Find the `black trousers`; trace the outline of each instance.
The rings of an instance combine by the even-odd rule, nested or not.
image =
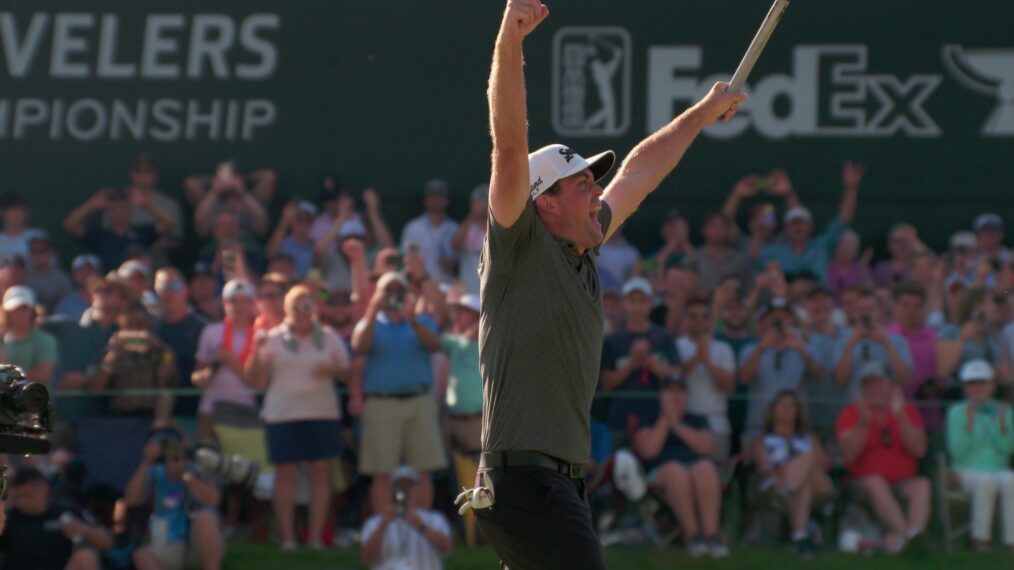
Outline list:
[[[583,481],[572,479],[550,469],[533,466],[512,467],[480,470],[476,484],[481,485],[480,477],[491,478],[494,487],[495,503],[492,508],[475,511],[482,532],[501,559],[501,567],[510,570],[602,570],[606,568],[600,543],[593,529],[590,510],[584,498],[585,486]]]

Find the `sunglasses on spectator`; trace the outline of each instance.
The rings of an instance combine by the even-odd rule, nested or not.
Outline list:
[[[313,311],[314,306],[312,302],[300,302],[302,303],[297,303],[293,305],[293,311],[296,312],[307,313]]]
[[[178,292],[182,291],[183,287],[182,282],[176,281],[170,281],[172,282],[163,283],[159,284],[156,289],[156,292]]]

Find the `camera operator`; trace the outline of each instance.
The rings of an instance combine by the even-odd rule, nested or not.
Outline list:
[[[448,523],[440,512],[419,508],[418,491],[420,473],[408,465],[393,469],[389,477],[391,485],[393,505],[382,514],[375,514],[365,522],[362,532],[361,560],[373,569],[392,568],[426,570],[438,570],[443,567],[442,558],[450,552],[453,546]]]
[[[97,569],[101,567],[99,552],[109,548],[113,545],[111,535],[96,523],[90,514],[75,507],[52,501],[49,481],[36,469],[29,467],[19,469],[12,482],[12,507],[8,514],[5,527],[0,535],[0,551],[3,555],[2,569],[7,570],[76,570]]]
[[[133,560],[138,570],[164,570],[181,569],[189,565],[199,565],[205,570],[218,569],[221,563],[223,548],[217,509],[221,496],[220,489],[214,481],[202,477],[187,463],[181,435],[173,430],[162,430],[154,433],[145,446],[142,462],[131,478],[124,492],[124,501],[128,507],[139,507],[151,498],[153,511],[149,524],[150,544],[134,553]]]

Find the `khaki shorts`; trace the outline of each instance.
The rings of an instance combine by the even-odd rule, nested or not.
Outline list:
[[[182,570],[185,568],[201,568],[201,562],[199,553],[196,547],[192,547],[188,544],[183,542],[161,545],[149,545],[147,548],[155,557],[159,562],[164,570]]]
[[[446,457],[438,421],[438,410],[432,394],[426,393],[404,399],[392,398],[367,397],[362,416],[362,438],[360,449],[359,471],[365,474],[388,474],[403,462],[419,470],[430,471],[446,468]]]

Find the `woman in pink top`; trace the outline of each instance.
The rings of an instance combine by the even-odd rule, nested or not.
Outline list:
[[[254,356],[247,365],[247,380],[253,387],[266,390],[262,414],[267,426],[268,457],[275,468],[274,505],[283,549],[295,549],[294,492],[297,469],[300,464],[307,464],[310,483],[309,524],[309,546],[320,549],[323,528],[331,501],[331,463],[341,450],[339,407],[333,381],[346,379],[349,369],[349,357],[340,339],[332,329],[319,324],[314,297],[308,286],[296,285],[285,296],[285,321],[265,334],[259,333]]]
[[[225,312],[224,322],[210,324],[204,328],[199,339],[196,357],[197,365],[192,375],[192,384],[203,391],[198,410],[198,439],[215,440],[212,417],[218,403],[228,403],[243,407],[256,408],[256,397],[243,381],[243,370],[253,350],[254,320],[254,286],[244,279],[232,279],[223,287],[222,296]]]

